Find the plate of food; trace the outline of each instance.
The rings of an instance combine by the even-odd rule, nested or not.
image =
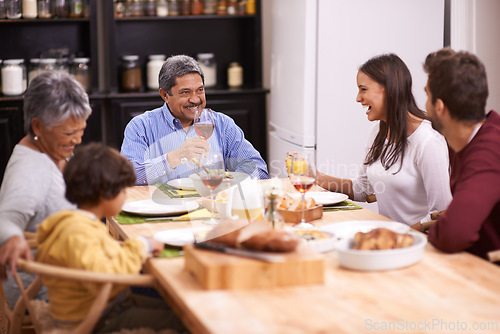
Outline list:
[[[164,243],[168,245],[180,247],[185,246],[183,245],[194,243],[199,236],[200,238],[207,233],[213,227],[206,225],[208,226],[196,226],[187,228],[171,229],[158,232],[153,236],[153,238]]]
[[[123,205],[121,209],[125,212],[138,215],[145,216],[173,215],[182,214],[197,209],[200,205],[195,201],[177,201],[175,200],[160,202],[149,199],[148,200],[144,200],[128,202]]]
[[[167,185],[178,189],[185,190],[195,191],[194,183],[193,183],[192,179],[188,178],[180,178],[178,179],[173,179],[167,182]]]
[[[331,251],[335,249],[336,244],[336,240],[333,234],[328,232],[318,230],[310,229],[296,229],[292,228],[287,231],[294,234],[301,238],[307,245],[307,246],[316,251],[321,253]]]
[[[410,231],[409,226],[401,223],[388,221],[350,221],[346,222],[330,224],[323,226],[321,230],[327,231],[334,234],[336,238],[336,249],[338,253],[338,258],[340,266],[350,269],[364,271],[372,271],[389,270],[406,267],[414,264],[418,262],[422,259],[427,239],[424,234],[414,231]]]
[[[306,199],[309,198],[313,198],[317,205],[322,205],[324,206],[336,204],[344,201],[348,199],[348,195],[340,193],[322,191],[318,192],[309,192],[305,194]],[[289,195],[294,198],[300,198],[302,194],[298,193],[294,193]]]

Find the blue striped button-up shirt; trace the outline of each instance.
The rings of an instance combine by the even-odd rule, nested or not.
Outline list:
[[[171,168],[166,159],[166,154],[179,148],[188,137],[198,137],[192,126],[185,132],[179,120],[173,117],[165,102],[162,107],[146,112],[133,118],[126,127],[124,134],[124,138],[120,152],[131,161],[135,169],[138,185],[164,183],[171,179],[187,177],[193,172],[185,164],[181,164],[175,168]],[[218,151],[223,153],[226,170],[247,173],[253,177],[261,179],[269,178],[266,164],[257,150],[244,137],[244,133],[231,118],[222,113],[214,112],[215,120],[215,127],[213,135],[208,139],[210,146],[210,151]]]

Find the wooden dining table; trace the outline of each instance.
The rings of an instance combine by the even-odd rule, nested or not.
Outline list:
[[[443,253],[428,243],[421,261],[411,266],[394,270],[369,272],[351,270],[340,267],[336,250],[324,253],[326,264],[324,283],[304,286],[230,290],[204,290],[195,278],[185,268],[184,257],[166,258],[150,258],[143,268],[157,278],[159,292],[193,333],[367,333],[500,333],[500,267],[466,252],[451,254]],[[111,234],[119,240],[141,236],[151,237],[158,231],[188,227],[204,223],[200,221],[184,222],[162,222],[122,225],[114,218],[109,218],[107,222]],[[315,226],[347,221],[384,220],[390,219],[364,208],[356,210],[344,210],[325,212],[322,218],[313,222]],[[150,198],[153,191],[151,186],[136,186],[128,190],[128,200],[132,201]],[[294,190],[288,180],[282,179],[285,189]]]

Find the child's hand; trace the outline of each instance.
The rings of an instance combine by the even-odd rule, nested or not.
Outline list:
[[[155,239],[150,238],[149,241],[151,245],[152,249],[152,252],[153,256],[158,256],[163,251],[165,244]]]

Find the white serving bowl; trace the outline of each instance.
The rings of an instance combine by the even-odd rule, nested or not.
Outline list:
[[[191,174],[189,177],[193,182],[194,186],[196,190],[200,195],[204,197],[206,196],[210,196],[210,192],[208,188],[204,184],[201,179],[199,175],[195,174]],[[238,172],[226,172],[233,177],[230,180],[231,186],[235,185],[241,182],[249,177],[249,175],[244,173]],[[214,194],[220,191],[224,190],[228,188],[226,177],[218,187],[214,189]]]
[[[352,249],[353,238],[347,238],[339,241],[337,245],[338,257],[340,266],[350,269],[365,271],[376,271],[396,269],[412,265],[418,262],[422,259],[427,239],[424,235],[418,232],[411,231],[409,232],[414,238],[414,244],[409,247],[385,250],[360,250]]]

